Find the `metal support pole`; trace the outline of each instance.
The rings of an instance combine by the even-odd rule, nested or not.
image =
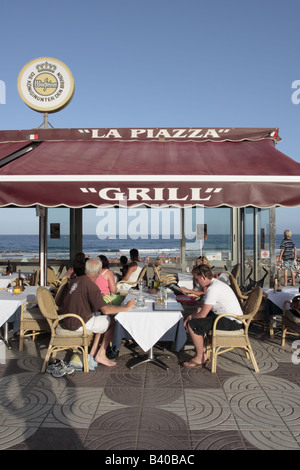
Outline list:
[[[181,230],[180,249],[180,256],[182,272],[184,272],[186,268],[186,253],[185,234],[185,212],[184,208],[181,208]]]
[[[40,273],[40,286],[47,286],[47,225],[48,215],[47,208],[41,206],[37,206],[37,214],[39,217],[39,239]]]
[[[277,270],[276,263],[276,212],[276,208],[271,206],[270,211],[270,279],[269,277],[270,286],[272,285],[273,275],[275,275]]]

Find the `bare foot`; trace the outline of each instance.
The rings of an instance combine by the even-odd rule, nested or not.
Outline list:
[[[97,363],[110,367],[116,366],[117,364],[116,362],[112,361],[105,355],[106,356],[97,356],[94,358]]]

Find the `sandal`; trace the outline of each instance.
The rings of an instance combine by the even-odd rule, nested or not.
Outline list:
[[[188,362],[184,362],[183,365],[185,368],[201,368],[205,367],[207,362],[208,362],[208,358],[205,362],[201,363],[199,363],[193,360],[191,360]],[[194,364],[192,365],[187,365],[189,364]]]

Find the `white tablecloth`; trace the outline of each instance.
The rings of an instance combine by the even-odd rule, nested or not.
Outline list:
[[[4,290],[0,291],[0,326],[2,326],[25,302],[30,301],[36,301],[36,296],[37,286],[27,286],[24,291],[19,294],[12,294],[14,295],[9,294]]]
[[[163,311],[153,311],[153,302],[156,297],[149,294],[146,297],[146,304],[144,308],[136,307],[132,310],[118,313],[115,318],[128,332],[142,349],[146,352],[173,326],[182,318],[181,310]],[[129,293],[125,300],[125,304],[131,298],[136,296],[132,293]],[[174,304],[174,308],[178,308],[177,302],[173,300]],[[172,297],[170,293],[170,300],[172,303]]]
[[[299,294],[299,289],[297,288],[283,288],[281,292],[274,292],[274,289],[263,289],[263,292],[267,295],[268,299],[281,309],[283,309],[283,307],[284,301],[293,299],[293,297]]]
[[[0,289],[5,289],[10,284],[11,280],[9,277],[0,277]]]

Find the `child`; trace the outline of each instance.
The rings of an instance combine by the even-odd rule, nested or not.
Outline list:
[[[121,275],[118,273],[114,273],[120,281],[123,277],[124,277],[128,269],[128,258],[124,255],[123,254],[120,258],[120,263],[122,267],[120,268],[121,274]]]
[[[290,230],[284,230],[284,238],[281,243],[280,247],[280,251],[279,262],[283,261],[284,277],[284,285],[287,286],[287,275],[289,270],[291,271],[292,281],[292,285],[295,286],[295,274],[297,254],[297,250],[295,244],[291,239],[292,233]]]

